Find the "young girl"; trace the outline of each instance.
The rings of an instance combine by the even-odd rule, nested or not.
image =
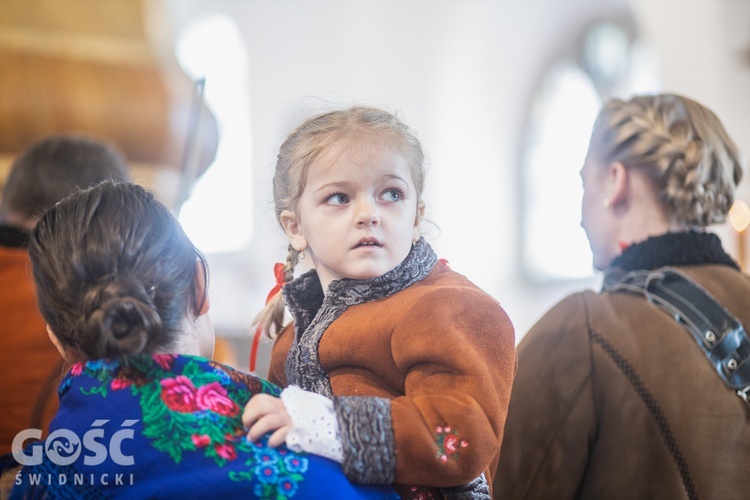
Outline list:
[[[268,447],[266,439],[248,443],[241,422],[241,409],[251,396],[258,393],[278,394],[281,390],[266,381],[209,360],[213,352],[214,332],[208,317],[207,272],[202,258],[168,210],[138,185],[105,183],[61,201],[41,218],[30,239],[29,250],[39,303],[51,339],[72,367],[59,387],[60,406],[45,442],[20,448],[21,442],[40,437],[42,431],[26,430],[14,442],[13,458],[25,467],[17,471],[13,465],[0,460],[0,472],[9,464],[11,478],[0,483],[15,485],[11,498],[208,498],[222,495],[229,498],[368,498],[373,499],[398,498],[390,487],[355,486],[346,479],[339,464],[319,456]]]
[[[499,304],[439,259],[419,232],[425,205],[421,199],[424,180],[423,151],[410,129],[391,114],[377,109],[355,107],[314,116],[291,133],[280,149],[274,182],[275,213],[290,242],[283,278],[283,292],[272,299],[258,318],[263,331],[277,333],[268,378],[285,388],[280,398],[254,397],[246,407],[243,418],[251,440],[273,429],[272,444],[285,442],[294,449],[316,450],[342,462],[347,476],[356,483],[392,483],[404,498],[489,498],[492,472],[497,464],[516,361],[512,324]],[[314,268],[293,280],[294,268],[302,258],[309,258]],[[293,316],[293,324],[282,327],[285,303]]]

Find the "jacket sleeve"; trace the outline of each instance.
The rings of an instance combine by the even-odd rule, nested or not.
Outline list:
[[[446,487],[468,484],[495,463],[502,436],[516,362],[513,328],[508,317],[496,301],[479,290],[466,287],[437,288],[419,299],[405,314],[392,333],[391,342],[392,357],[405,382],[404,396],[391,399],[347,397],[337,398],[337,409],[343,428],[346,470],[347,456],[374,450],[373,441],[378,444],[379,452],[390,455],[395,462],[391,472],[387,463],[376,465],[380,470],[371,480],[390,478],[398,483]],[[361,461],[351,461],[352,465],[371,470],[372,461],[365,456]],[[363,439],[358,430],[363,428],[367,436]]]
[[[575,498],[589,458],[588,451],[596,433],[596,418],[592,388],[592,365],[586,313],[585,294],[575,294],[565,299],[547,312],[522,340],[518,347],[518,370],[514,382],[499,465],[493,480],[495,497],[501,499],[550,498]]]

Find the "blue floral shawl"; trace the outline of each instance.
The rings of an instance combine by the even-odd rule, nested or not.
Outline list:
[[[23,451],[25,457],[37,456],[37,460],[20,457],[25,465],[15,477],[12,498],[92,498],[115,497],[140,498],[234,498],[293,499],[324,498],[368,499],[399,498],[390,487],[352,485],[345,477],[339,464],[316,455],[294,453],[285,447],[273,448],[267,446],[267,436],[255,443],[247,442],[241,420],[243,408],[252,395],[259,393],[278,395],[281,390],[269,382],[200,357],[176,355],[156,355],[92,361],[75,364],[59,386],[60,409],[53,421],[47,441],[28,444]]]

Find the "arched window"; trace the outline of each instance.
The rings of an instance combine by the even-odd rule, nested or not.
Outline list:
[[[202,17],[188,25],[179,34],[177,44],[177,58],[187,73],[196,79],[205,78],[204,97],[217,119],[220,135],[215,161],[195,184],[189,197],[180,210],[179,219],[186,232],[199,249],[205,253],[222,253],[240,250],[248,243],[252,234],[252,191],[250,108],[247,80],[248,76],[246,49],[236,23],[225,15],[211,14]]]
[[[575,63],[561,62],[551,68],[544,82],[537,91],[532,104],[530,128],[527,136],[525,164],[523,175],[524,192],[522,197],[524,201],[522,230],[524,267],[533,281],[578,278],[591,275],[591,255],[585,235],[579,224],[582,189],[579,173],[586,151],[591,127],[602,100],[588,77]]]
[[[604,99],[613,95],[625,96],[634,92],[656,91],[658,87],[655,69],[626,23],[602,21],[592,25],[584,32],[576,57],[561,57],[546,70],[530,102],[529,123],[526,133],[522,160],[521,255],[525,275],[533,282],[545,282],[593,277],[592,256],[584,231],[580,226],[582,188],[579,172],[583,164],[593,123]]]

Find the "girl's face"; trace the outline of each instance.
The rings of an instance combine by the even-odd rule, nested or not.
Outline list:
[[[398,151],[374,145],[355,146],[346,148],[335,146],[320,155],[309,167],[306,186],[300,198],[295,212],[285,211],[281,213],[281,222],[293,246],[298,249],[306,247],[325,291],[330,282],[341,278],[366,279],[380,276],[393,269],[405,259],[419,234],[418,227],[421,216],[418,206],[418,197],[407,161]]]

